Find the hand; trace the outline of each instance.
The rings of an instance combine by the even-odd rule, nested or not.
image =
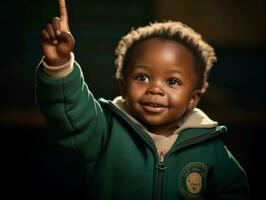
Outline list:
[[[70,54],[72,51],[74,47],[75,41],[71,33],[70,33],[68,21],[68,16],[66,7],[65,0],[59,0],[59,6],[60,18],[58,17],[54,17],[50,23],[41,31],[41,44],[43,53],[45,57],[45,60],[48,65],[56,66],[57,65],[61,65],[67,62],[70,58]]]

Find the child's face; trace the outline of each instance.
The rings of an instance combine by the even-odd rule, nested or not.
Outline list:
[[[195,107],[196,106],[201,94],[199,90],[194,89],[197,82],[197,76],[194,70],[194,61],[192,53],[182,45],[174,41],[170,40],[156,38],[152,38],[137,44],[130,57],[127,71],[125,81],[122,83],[123,95],[126,100],[130,113],[151,130],[163,128],[167,129],[176,128],[178,120],[182,117],[185,112]]]

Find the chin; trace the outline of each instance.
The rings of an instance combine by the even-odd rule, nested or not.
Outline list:
[[[145,126],[160,126],[164,124],[166,122],[162,121],[162,116],[158,117],[159,116],[151,116],[135,115],[135,116],[133,115],[139,122]]]
[[[160,120],[154,120],[142,119],[141,123],[145,124],[143,125],[152,126],[159,126],[163,124],[164,123]]]

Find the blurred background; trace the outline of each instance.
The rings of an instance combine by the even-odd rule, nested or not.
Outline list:
[[[224,141],[247,173],[250,185],[252,199],[259,199],[264,190],[263,178],[265,173],[264,163],[265,159],[264,139],[266,89],[264,81],[266,69],[266,18],[265,14],[266,4],[264,0],[222,0],[136,0],[132,1],[112,0],[68,0],[67,4],[69,15],[70,27],[76,41],[75,54],[76,59],[82,66],[85,78],[95,97],[113,98],[119,94],[117,85],[114,79],[114,50],[120,38],[130,30],[154,21],[173,20],[181,21],[201,33],[206,40],[216,49],[218,60],[211,73],[209,81],[210,87],[199,106],[213,119],[228,127],[228,132],[224,137]],[[0,89],[1,93],[0,106],[1,161],[4,189],[11,196],[16,195],[38,198],[57,196],[61,198],[82,197],[83,169],[77,155],[68,154],[51,141],[51,137],[44,121],[37,108],[34,97],[34,83],[36,67],[41,58],[40,41],[39,34],[41,30],[54,16],[58,16],[58,7],[57,0],[30,0],[24,1],[15,0],[1,2],[0,23],[0,37],[1,41],[0,56]]]

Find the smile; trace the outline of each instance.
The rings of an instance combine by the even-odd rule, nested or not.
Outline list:
[[[160,113],[166,110],[167,108],[167,107],[159,103],[156,103],[149,102],[141,104],[144,110],[149,112],[156,113]]]

